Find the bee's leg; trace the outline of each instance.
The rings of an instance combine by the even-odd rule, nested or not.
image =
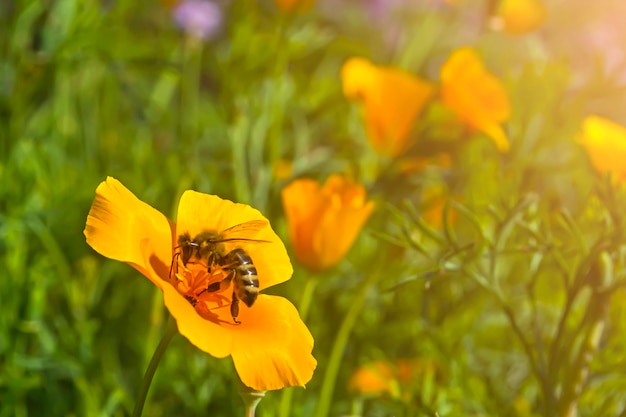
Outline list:
[[[220,259],[215,252],[209,254],[207,259],[208,269],[208,274],[212,274],[215,267],[217,267],[221,266]]]
[[[217,281],[219,282],[210,283],[212,284],[208,285],[206,289],[204,289],[199,293],[197,294],[199,295],[205,292],[209,292],[209,293],[218,291],[220,288],[220,286],[221,282]]]
[[[198,301],[195,297],[186,295],[188,296],[184,296],[185,299],[190,302],[190,304],[195,308],[198,302]]]
[[[232,269],[233,270],[229,270],[229,272],[226,278],[219,282],[220,289],[223,290],[227,289],[230,285],[232,281],[236,274],[236,270]]]
[[[241,324],[241,322],[237,320],[237,318],[239,314],[239,300],[236,294],[236,291],[233,291],[232,296],[231,309],[230,307],[231,313],[231,315],[235,324]]]
[[[227,289],[230,285],[230,284],[236,273],[236,270],[231,270],[227,276],[227,277],[220,281],[214,282],[210,284],[204,289],[200,293],[196,294],[199,296],[205,292],[209,292],[209,293]]]
[[[171,266],[170,265],[169,279],[172,280],[172,274],[174,271],[175,268],[175,272],[174,277],[178,272],[178,259],[180,255],[180,253],[176,252],[178,253],[175,253],[172,259]],[[176,265],[176,267],[173,266]]]
[[[182,253],[182,257],[181,255],[183,265],[186,266],[189,262],[192,255],[192,252],[183,250]],[[180,252],[177,254],[180,255]]]

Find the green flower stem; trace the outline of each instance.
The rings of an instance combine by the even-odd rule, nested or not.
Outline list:
[[[244,102],[240,100],[237,104],[239,114],[235,117],[234,121],[229,129],[228,133],[231,144],[231,165],[238,168],[233,171],[234,178],[235,194],[238,202],[247,203],[251,203],[251,188],[248,167],[248,160],[246,156],[248,151],[248,137],[250,133],[250,121],[245,114],[248,110]]]
[[[201,120],[199,107],[200,103],[200,87],[203,45],[200,41],[189,36],[183,46],[182,71],[182,108],[184,109],[183,118],[184,116],[183,124],[184,128],[182,137],[193,142],[199,142],[202,136],[199,121]],[[199,152],[193,152],[193,163],[199,170],[201,162],[198,156]]]
[[[317,276],[311,276],[307,281],[303,293],[298,310],[300,314],[301,319],[306,322],[315,291],[316,288],[319,281]]]
[[[341,325],[334,343],[331,352],[322,384],[322,388],[316,410],[315,417],[326,417],[328,416],[337,377],[341,363],[343,354],[351,332],[362,309],[368,292],[373,285],[377,282],[380,276],[379,272],[375,270],[361,286],[359,291],[352,303]]]
[[[310,276],[307,280],[298,310],[301,318],[305,323],[306,321],[316,288],[319,281],[317,276]],[[289,417],[291,414],[291,408],[294,392],[294,388],[285,388],[282,393],[278,417]]]
[[[290,23],[290,17],[282,14],[278,23],[275,61],[275,65],[273,71],[273,81],[278,90],[273,93],[270,99],[273,116],[274,118],[270,127],[271,131],[268,137],[272,139],[269,142],[269,157],[270,167],[274,167],[274,164],[282,157],[282,147],[284,116],[285,116],[283,103],[285,91],[285,77],[289,60],[289,49],[287,33]]]
[[[255,417],[255,411],[257,406],[262,399],[265,395],[266,391],[258,391],[246,386],[243,382],[239,381],[239,393],[244,403],[245,407],[245,417]]]
[[[162,339],[156,349],[146,370],[136,402],[132,417],[141,417],[145,402],[153,377],[163,355],[173,337],[177,332],[177,327],[175,321],[171,316],[168,321],[167,327]]]
[[[198,109],[200,85],[202,49],[202,43],[192,38],[188,38],[184,44],[183,59],[183,67],[182,67],[185,86],[185,98],[184,102],[187,107],[187,116],[188,132],[191,136],[190,139],[198,140]]]

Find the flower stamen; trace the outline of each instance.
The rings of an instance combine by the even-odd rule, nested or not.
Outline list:
[[[231,297],[223,293],[231,288],[232,274],[226,267],[218,265],[209,268],[205,262],[199,261],[189,261],[185,264],[180,253],[179,251],[173,257],[171,270],[174,271],[171,284],[194,308],[199,315],[208,320],[218,323],[227,323],[232,324],[230,322],[219,318],[218,314],[212,311],[231,306],[233,301]]]

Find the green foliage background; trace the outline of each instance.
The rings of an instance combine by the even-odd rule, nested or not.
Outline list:
[[[279,192],[292,178],[306,176],[322,180],[330,173],[347,172],[367,187],[378,208],[349,255],[339,266],[315,278],[298,265],[291,281],[271,291],[285,295],[297,305],[308,281],[317,284],[307,323],[314,336],[318,369],[305,390],[294,389],[291,416],[318,416],[321,391],[333,392],[329,415],[402,416],[626,416],[624,328],[624,190],[594,172],[583,150],[575,142],[583,116],[594,113],[625,123],[624,68],[609,67],[610,46],[593,49],[584,43],[586,31],[608,14],[608,4],[551,0],[548,20],[539,31],[516,37],[487,29],[491,1],[469,0],[453,5],[418,0],[408,12],[372,22],[365,2],[328,0],[307,13],[289,16],[276,11],[272,3],[243,0],[224,1],[225,21],[219,37],[203,43],[176,29],[169,8],[158,2],[74,0],[4,0],[0,6],[0,416],[125,416],[131,413],[144,370],[162,334],[167,315],[160,292],[131,267],[102,258],[86,245],[82,230],[97,185],[108,175],[118,178],[139,197],[173,219],[181,192],[193,189],[252,205],[264,213],[289,246]],[[393,161],[381,159],[369,148],[357,108],[343,97],[338,71],[350,56],[364,56],[379,64],[399,66],[436,83],[441,64],[455,47],[477,47],[490,70],[504,81],[514,113],[507,127],[513,150],[502,156],[483,136],[442,128],[436,102],[412,132],[417,143],[408,156],[452,155],[452,165],[401,175]],[[240,416],[243,412],[232,361],[210,357],[176,336],[157,372],[144,416]],[[350,376],[361,363],[402,358],[427,358],[437,363],[438,375],[417,374],[406,388],[409,398],[362,398],[347,389]],[[430,227],[421,216],[423,190],[431,183],[440,184],[456,198],[445,206],[442,228]],[[352,318],[334,389],[324,378],[337,334],[348,316]],[[285,416],[283,393],[270,392],[260,404],[257,416]],[[278,178],[272,173],[282,159],[293,162],[291,178]]]

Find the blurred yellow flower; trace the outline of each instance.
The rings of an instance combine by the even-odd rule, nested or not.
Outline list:
[[[283,12],[298,12],[307,10],[311,8],[315,4],[316,0],[274,0],[275,6]]]
[[[482,132],[492,139],[501,152],[507,152],[510,146],[508,138],[500,124],[507,121],[510,116],[510,106],[508,97],[500,80],[486,70],[480,58],[472,48],[462,48],[453,52],[441,69],[441,97],[444,104],[456,113],[459,118],[472,128]]]
[[[349,99],[359,102],[362,107],[365,126],[369,141],[374,150],[382,155],[395,157],[403,153],[410,145],[408,140],[410,131],[416,119],[422,111],[434,91],[434,87],[429,83],[403,70],[395,68],[375,65],[363,58],[351,58],[342,66],[341,75],[344,95]]]
[[[362,366],[357,369],[350,378],[348,387],[351,392],[366,396],[387,395],[394,399],[398,399],[409,402],[413,391],[419,388],[423,380],[431,378],[433,376],[440,380],[443,376],[441,371],[433,359],[425,358],[417,358],[415,359],[400,359],[393,362],[389,362],[380,360],[369,363]]]
[[[223,287],[225,267],[216,272],[208,271],[206,262],[180,262],[181,256],[175,256],[178,236],[185,233],[194,236],[206,230],[222,231],[235,225],[251,221],[265,225],[255,232],[254,238],[264,242],[246,246],[246,252],[254,262],[261,290],[290,279],[293,271],[286,249],[263,215],[253,207],[224,200],[216,196],[189,191],[184,192],[179,204],[177,224],[138,198],[118,181],[110,177],[98,186],[95,199],[89,212],[84,233],[90,246],[103,256],[129,264],[145,276],[163,292],[165,306],[176,320],[179,332],[200,349],[216,357],[231,356],[238,374],[245,385],[257,390],[272,390],[290,386],[302,386],[310,380],[317,361],[312,357],[313,338],[293,305],[285,298],[259,293],[252,307],[240,307],[241,324],[234,324],[228,306],[232,301],[233,283]],[[224,251],[230,251],[244,239],[224,243]],[[206,291],[211,285],[215,290]]]
[[[288,225],[290,238],[294,247],[296,257],[302,265],[313,271],[320,271],[336,265],[345,255],[351,247],[361,229],[374,209],[374,202],[368,201],[364,187],[340,175],[329,176],[323,186],[311,179],[297,179],[282,190],[282,199]]]
[[[622,183],[626,182],[626,127],[604,118],[594,115],[584,118],[582,129],[582,134],[579,139],[579,143],[585,148],[589,156],[591,163],[596,170],[601,173],[609,172],[613,174],[616,181]]]
[[[523,34],[531,31],[539,27],[545,21],[546,15],[546,10],[542,0],[502,0],[498,7],[495,15],[492,20],[492,26],[496,29],[502,30],[511,34]]]

